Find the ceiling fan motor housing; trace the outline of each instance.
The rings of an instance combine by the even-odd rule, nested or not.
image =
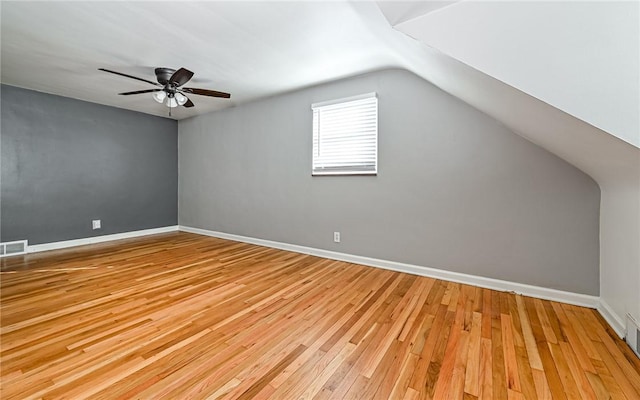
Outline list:
[[[160,84],[165,85],[168,83],[171,77],[176,71],[176,70],[169,68],[156,68],[155,71],[155,75],[156,73],[157,80]]]

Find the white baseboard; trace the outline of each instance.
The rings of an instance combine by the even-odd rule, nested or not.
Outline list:
[[[28,246],[28,253],[46,251],[84,245],[100,243],[110,241],[137,237],[170,232],[178,231],[178,225],[148,229],[114,234],[104,235],[86,238],[48,243]]]
[[[624,338],[626,329],[624,319],[619,316],[602,298],[600,298],[597,306],[597,310],[612,328],[620,338]]]
[[[187,232],[258,245],[269,247],[326,258],[413,274],[482,287],[495,290],[514,292],[528,296],[592,308],[599,307],[599,297],[507,281],[455,272],[428,267],[360,256],[297,245],[237,235],[184,226],[179,226],[179,230]]]

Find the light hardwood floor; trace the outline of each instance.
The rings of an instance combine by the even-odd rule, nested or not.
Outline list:
[[[1,399],[49,398],[170,399],[205,398],[246,399],[342,398],[347,399],[640,399],[640,362],[626,345],[614,335],[594,310],[432,279],[186,233],[173,233],[138,239],[3,259],[1,276]]]

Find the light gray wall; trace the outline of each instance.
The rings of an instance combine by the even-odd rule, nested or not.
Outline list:
[[[1,228],[1,241],[28,239],[30,244],[37,244],[174,225],[177,221],[177,122],[172,120],[3,85],[1,89],[2,106],[1,115]],[[102,230],[92,230],[91,219],[102,219]]]
[[[179,122],[179,221],[182,225],[425,266],[592,295],[599,292],[599,187],[590,177],[552,154],[518,136],[489,117],[408,72],[399,70],[386,70],[310,88]],[[311,177],[311,103],[376,91],[379,97],[379,172],[377,176]],[[333,231],[341,231],[342,243],[333,243]]]

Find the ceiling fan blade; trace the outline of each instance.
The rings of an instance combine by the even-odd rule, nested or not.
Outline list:
[[[159,83],[151,81],[141,78],[122,73],[102,68],[99,68],[99,70],[110,73],[122,76],[141,81],[157,86],[161,86]]]
[[[184,104],[183,105],[184,107],[189,108],[194,107],[194,103],[189,99],[187,97],[187,102]]]
[[[184,68],[181,68],[175,72],[171,77],[169,81],[170,84],[174,84],[177,86],[181,86],[188,82],[192,77],[194,73]]]
[[[229,98],[232,96],[228,93],[222,92],[204,89],[194,88],[183,88],[183,90],[189,93],[206,96],[224,98]]]
[[[133,91],[129,92],[119,93],[119,95],[131,95],[147,93],[156,92],[162,91],[162,89],[147,89],[149,90],[145,90]]]

